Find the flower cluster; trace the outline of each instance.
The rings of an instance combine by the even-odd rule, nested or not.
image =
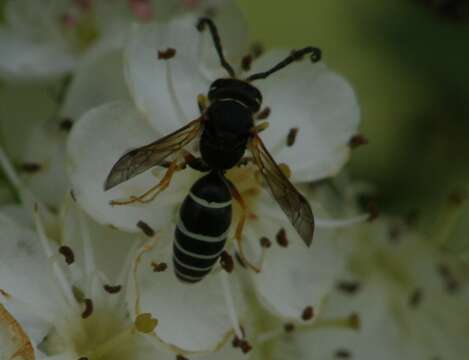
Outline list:
[[[467,306],[465,266],[399,220],[386,217],[370,224],[371,215],[356,208],[357,186],[337,175],[347,161],[353,146],[364,142],[358,134],[360,113],[355,93],[346,80],[323,64],[301,59],[255,85],[263,94],[263,106],[255,120],[266,120],[272,125],[260,134],[268,150],[314,211],[316,228],[311,248],[306,247],[259,175],[259,168],[247,159],[224,174],[237,187],[244,205],[233,205],[233,220],[225,248],[215,268],[199,283],[188,285],[177,280],[172,258],[174,235],[180,205],[202,173],[189,167],[177,168],[167,188],[152,201],[129,201],[165,179],[167,168],[157,166],[105,192],[103,184],[113,165],[125,153],[171,133],[200,116],[200,106],[214,80],[226,77],[209,33],[196,28],[200,15],[212,17],[217,24],[225,55],[238,79],[269,69],[290,54],[288,49],[267,50],[250,46],[245,20],[234,2],[227,0],[170,1],[158,0],[49,0],[45,1],[17,0],[6,3],[5,22],[0,29],[0,73],[4,82],[0,88],[2,102],[0,164],[3,172],[0,213],[0,359],[102,360],[109,359],[221,359],[410,358],[456,358],[466,350],[467,321],[462,316]],[[236,231],[245,211],[247,215],[241,237]],[[184,150],[198,154],[197,141]]]

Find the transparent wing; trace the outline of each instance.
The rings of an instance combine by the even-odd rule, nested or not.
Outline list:
[[[166,136],[152,143],[130,151],[124,155],[115,163],[106,179],[104,186],[105,191],[114,187],[157,165],[162,164],[165,159],[172,154],[182,149],[198,136],[202,127],[201,119],[195,119],[185,126]]]
[[[269,187],[274,197],[292,224],[307,246],[310,246],[313,238],[314,228],[314,217],[311,208],[305,198],[295,188],[276,163],[259,137],[256,134],[251,140],[249,144],[249,148],[258,167]]]

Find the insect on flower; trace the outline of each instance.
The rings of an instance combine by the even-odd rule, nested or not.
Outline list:
[[[235,72],[224,56],[218,31],[213,21],[207,18],[200,18],[196,27],[201,31],[208,27],[222,67],[227,71],[230,77],[217,79],[210,85],[207,102],[204,96],[199,96],[198,100],[201,116],[178,130],[154,142],[131,151],[122,156],[113,166],[104,184],[104,189],[108,190],[125,181],[155,166],[162,166],[168,168],[160,182],[139,196],[133,196],[128,199],[112,201],[112,205],[125,205],[135,203],[148,203],[169,186],[173,174],[187,165],[196,170],[208,173],[193,184],[180,209],[173,247],[173,259],[176,275],[183,282],[194,283],[200,281],[212,268],[223,252],[232,218],[232,198],[236,200],[243,211],[236,229],[235,237],[240,245],[247,211],[242,197],[235,185],[224,176],[225,172],[243,162],[250,161],[255,163],[275,198],[304,242],[309,246],[312,241],[314,229],[314,219],[312,211],[307,201],[294,187],[269,153],[259,136],[259,132],[266,128],[267,122],[255,125],[254,120],[261,107],[263,94],[250,83],[257,80],[263,79],[310,53],[312,62],[319,61],[321,54],[320,49],[313,47],[307,47],[293,52],[287,57],[267,71],[251,75],[244,79],[237,79]],[[184,148],[197,138],[199,142],[200,157],[196,157]],[[175,154],[182,155],[183,162],[166,160]],[[247,148],[253,157],[244,157]]]

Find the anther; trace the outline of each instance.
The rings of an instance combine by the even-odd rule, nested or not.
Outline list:
[[[454,276],[451,271],[449,267],[445,264],[439,264],[438,266],[438,270],[444,281],[444,283],[445,287],[448,292],[449,293],[453,293],[458,290],[459,290],[460,286],[460,284]]]
[[[120,292],[122,288],[122,286],[120,285],[113,286],[111,285],[104,285],[103,287],[105,291],[111,294],[115,294]]]
[[[87,298],[86,297],[83,301],[85,308],[81,315],[82,319],[85,319],[92,315],[93,311],[93,303],[91,299]]]
[[[149,237],[153,237],[155,234],[155,233],[154,229],[150,227],[147,223],[143,221],[139,221],[137,224],[137,227],[140,228],[145,235]]]
[[[376,204],[372,201],[370,201],[367,206],[368,214],[369,212],[368,222],[371,222],[375,220],[379,217],[380,211],[379,213],[379,209]]]
[[[188,358],[187,358],[182,355],[178,354],[176,357],[176,360],[188,360]]]
[[[269,239],[266,237],[261,237],[260,239],[260,243],[261,247],[265,248],[269,248],[271,247],[271,243],[270,239]]]
[[[226,272],[230,273],[233,271],[234,267],[234,262],[232,256],[225,251],[224,250],[221,254],[220,259],[220,263],[222,267]]]
[[[163,60],[167,60],[173,58],[176,54],[176,49],[172,48],[168,48],[165,50],[159,50],[158,53],[158,59]]]
[[[344,349],[340,349],[335,352],[335,357],[339,359],[347,359],[351,358],[351,354],[349,350]]]
[[[153,272],[163,272],[167,270],[167,264],[165,262],[157,263],[153,261],[152,260],[151,265],[153,269]]]
[[[256,119],[259,120],[263,120],[268,118],[271,113],[271,108],[269,107],[265,107],[262,111],[257,114]]]
[[[288,323],[284,324],[284,331],[287,333],[292,333],[294,331],[295,327],[293,323]]]
[[[59,128],[61,131],[68,132],[72,129],[74,123],[72,119],[68,118],[63,118],[59,123]]]
[[[243,56],[241,63],[241,67],[243,71],[248,71],[250,70],[253,59],[251,55],[250,54]]]
[[[158,320],[152,317],[153,316],[149,313],[142,313],[137,316],[135,320],[135,326],[138,331],[145,334],[152,333],[158,324]]]
[[[359,315],[356,313],[352,313],[348,318],[349,325],[352,329],[356,330],[360,329],[361,325],[361,323]]]
[[[232,343],[232,345],[235,349],[236,348],[240,347],[241,341],[237,336],[234,336]]]
[[[20,165],[20,171],[27,173],[35,173],[39,172],[42,168],[41,164],[36,163],[32,162],[25,162]]]
[[[241,350],[244,354],[249,353],[252,349],[252,345],[246,340],[241,340],[239,346]]]
[[[6,299],[10,299],[11,297],[11,295],[9,293],[2,289],[0,289],[0,295],[1,295]]]
[[[86,357],[81,357],[77,360],[90,360]]]
[[[340,281],[337,285],[337,289],[344,293],[351,295],[353,295],[357,293],[360,289],[360,283],[359,283],[355,281]]]
[[[361,134],[356,134],[350,138],[348,145],[351,149],[354,149],[360,146],[365,145],[369,143],[368,139]]]
[[[70,195],[73,201],[76,202],[77,202],[74,190],[72,190],[74,189],[70,190]]]
[[[421,303],[423,295],[422,289],[417,288],[410,294],[409,298],[408,303],[411,308],[416,308]]]
[[[301,318],[305,321],[311,320],[314,316],[314,310],[312,306],[308,306],[303,310]]]
[[[282,247],[287,247],[288,245],[288,240],[286,234],[286,232],[284,228],[281,228],[278,232],[276,236],[276,240],[279,246],[280,245]]]
[[[251,45],[251,49],[250,51],[253,57],[253,59],[257,59],[258,58],[263,54],[265,50],[263,45],[261,43],[257,42],[256,42]]]
[[[293,146],[296,140],[299,129],[297,128],[291,128],[287,136],[287,146],[289,146],[289,147]]]
[[[58,250],[60,254],[64,256],[66,264],[69,265],[73,264],[75,260],[75,257],[73,252],[71,248],[67,246],[60,246]]]

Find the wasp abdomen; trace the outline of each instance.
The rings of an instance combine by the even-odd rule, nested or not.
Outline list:
[[[215,172],[211,172],[197,181],[192,187],[189,194],[185,199],[180,209],[179,220],[175,232],[175,239],[173,247],[173,261],[176,275],[181,281],[193,283],[200,281],[212,268],[220,256],[224,248],[231,221],[231,196],[228,186],[219,174]]]

